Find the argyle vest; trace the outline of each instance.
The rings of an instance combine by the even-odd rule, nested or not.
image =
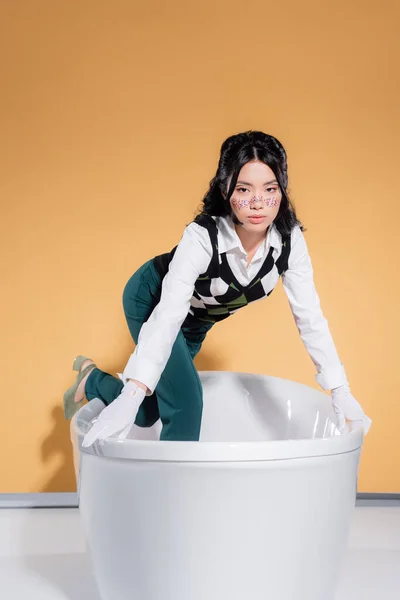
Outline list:
[[[290,235],[282,238],[282,249],[280,254],[275,260],[273,256],[275,249],[271,246],[268,254],[254,278],[246,285],[240,284],[229,265],[225,252],[219,253],[218,248],[218,231],[216,222],[212,217],[205,215],[196,218],[195,222],[199,225],[206,228],[210,236],[213,252],[207,271],[199,276],[195,283],[193,295],[190,304],[189,312],[182,326],[187,327],[194,327],[217,322],[225,319],[238,310],[252,302],[260,300],[270,295],[278,282],[280,277],[288,267],[291,240]],[[176,246],[171,252],[156,256],[152,261],[162,279],[168,271],[169,265],[176,251]]]

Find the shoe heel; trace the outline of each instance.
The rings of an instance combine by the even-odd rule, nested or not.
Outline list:
[[[80,384],[83,379],[95,368],[95,364],[90,364],[77,375],[75,383],[65,392],[63,397],[64,411],[65,418],[69,420],[82,405],[84,398],[75,403],[75,395]],[[85,360],[87,360],[85,356]]]
[[[74,401],[75,390],[70,388],[64,395],[63,398],[64,416],[66,420],[70,420],[83,404],[84,399],[78,402]]]

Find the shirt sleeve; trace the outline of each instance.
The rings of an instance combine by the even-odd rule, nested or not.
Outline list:
[[[125,368],[121,378],[125,384],[129,377],[146,385],[150,390],[149,394],[153,393],[172,351],[173,346],[181,326],[189,311],[190,303],[197,278],[207,270],[212,256],[211,242],[207,230],[194,222],[187,226],[178,245],[168,271],[163,280],[160,300],[147,321],[142,325],[138,339],[138,343]]]
[[[298,225],[292,231],[288,270],[282,274],[282,282],[301,338],[317,370],[315,378],[320,387],[325,390],[329,390],[347,383],[345,371],[339,357],[329,329],[328,323],[321,309],[320,300],[315,287],[313,276],[313,269],[311,260],[303,233]]]

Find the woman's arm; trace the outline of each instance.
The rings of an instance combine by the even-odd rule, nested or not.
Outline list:
[[[292,230],[291,249],[289,257],[289,268],[282,276],[283,285],[298,329],[302,340],[317,370],[316,380],[323,389],[330,390],[347,383],[345,371],[337,352],[328,324],[327,320],[323,314],[320,304],[320,300],[315,287],[311,260],[304,236],[298,225]]]
[[[344,368],[339,357],[326,319],[323,314],[313,278],[313,270],[305,239],[301,230],[298,226],[293,229],[291,251],[289,258],[289,267],[282,277],[283,283],[296,324],[303,342],[317,370],[316,380],[324,390],[330,390],[334,409],[338,418],[339,427],[342,432],[347,430],[346,420],[351,422],[351,428],[362,426],[366,434],[371,426],[371,421],[364,413],[360,405],[351,394]]]
[[[125,384],[127,380],[134,380],[147,388],[147,394],[151,394],[154,390],[164,369],[181,326],[188,313],[195,283],[198,277],[207,270],[212,256],[211,244],[207,230],[196,223],[191,223],[185,230],[162,283],[162,289],[160,301],[151,314],[149,318],[142,326],[135,351],[131,356],[122,375],[122,379]]]

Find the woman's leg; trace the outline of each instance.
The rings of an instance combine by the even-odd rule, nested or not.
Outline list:
[[[169,359],[157,385],[155,392],[158,400],[158,405],[163,427],[160,437],[161,440],[178,441],[199,441],[203,406],[203,391],[199,376],[193,362],[193,358],[182,331],[180,331],[175,342]]]
[[[124,384],[119,378],[96,368],[90,372],[85,384],[85,395],[88,401],[94,398],[99,398],[107,405],[120,395]],[[159,419],[159,415],[157,401],[155,394],[151,396],[147,396],[140,407],[135,424],[141,427],[150,427]],[[149,262],[147,262],[134,273],[127,284],[124,293],[124,304],[127,297],[131,296],[135,297],[144,276],[148,270]],[[141,324],[148,318],[157,302],[152,292],[150,293],[141,313]],[[145,284],[144,291],[148,290]],[[149,275],[147,275],[146,280],[149,280]],[[153,282],[157,285],[157,280]],[[133,338],[137,343],[137,338]],[[153,288],[158,286],[154,285]]]
[[[172,348],[171,354],[153,395],[146,398],[147,402],[146,408],[142,403],[138,416],[146,422],[151,421],[150,414],[154,417],[159,414],[163,424],[163,429],[161,435],[161,440],[197,441],[199,438],[202,414],[202,386],[194,364],[193,359],[199,350],[209,326],[190,336],[190,340],[186,341],[183,331],[180,331]],[[138,281],[131,279],[124,290],[123,303],[128,326],[133,339],[137,343],[141,327],[159,301],[161,293],[161,280],[151,261],[147,269],[142,272],[138,289]]]

